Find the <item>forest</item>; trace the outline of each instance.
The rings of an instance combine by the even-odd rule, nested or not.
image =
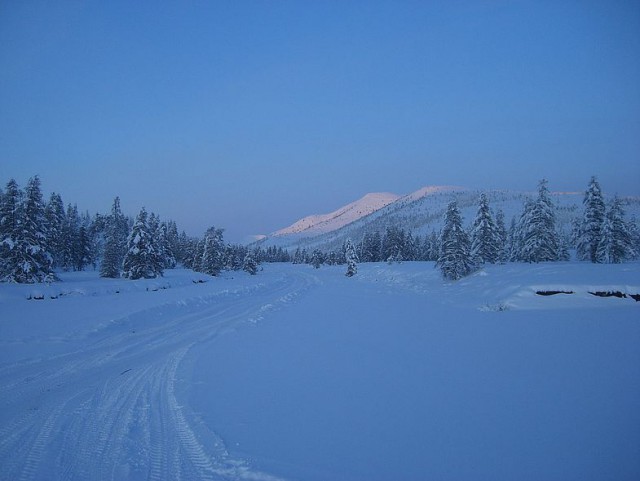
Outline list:
[[[596,178],[592,177],[585,192],[581,217],[575,217],[570,234],[561,233],[556,225],[556,208],[551,200],[546,179],[540,180],[536,198],[526,198],[519,217],[513,217],[507,229],[503,211],[493,212],[486,195],[480,194],[476,216],[466,228],[455,200],[447,206],[442,229],[421,237],[400,226],[388,226],[384,232],[368,232],[358,241],[347,240],[340,249],[330,251],[297,249],[293,252],[275,246],[265,247],[225,243],[223,229],[212,226],[200,237],[193,237],[179,231],[175,220],[165,220],[143,207],[135,218],[123,214],[119,197],[115,197],[108,214],[81,212],[75,204],[64,205],[61,195],[53,192],[46,202],[43,197],[40,177],[30,178],[24,190],[12,178],[0,192],[0,281],[20,283],[54,282],[58,271],[99,270],[102,277],[135,279],[161,277],[165,270],[180,266],[215,276],[225,270],[243,270],[254,276],[263,262],[287,262],[312,264],[316,269],[323,265],[347,264],[347,276],[355,275],[357,262],[434,261],[446,280],[457,280],[487,264],[511,262],[535,263],[571,260],[573,251],[577,260],[598,263],[618,263],[637,258],[640,251],[640,235],[637,223],[626,219],[623,202],[616,196],[607,201]]]

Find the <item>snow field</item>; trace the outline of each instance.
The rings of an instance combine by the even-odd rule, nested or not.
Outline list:
[[[635,479],[640,472],[636,454],[640,446],[640,416],[635,408],[640,401],[639,305],[630,299],[598,298],[591,296],[542,297],[535,294],[536,287],[554,283],[579,291],[614,281],[637,288],[638,265],[605,267],[582,264],[491,266],[473,276],[454,283],[443,283],[432,263],[361,265],[353,280],[344,278],[344,267],[313,271],[323,283],[270,322],[214,340],[214,349],[195,348],[192,389],[188,401],[225,440],[231,454],[248,459],[254,467],[288,479],[317,480],[528,479],[532,480]],[[505,305],[504,311],[482,309],[488,305]]]
[[[101,479],[324,480],[519,479],[530,480],[638,479],[640,442],[640,305],[633,300],[590,296],[590,290],[640,292],[640,264],[598,265],[583,263],[490,266],[455,283],[443,282],[432,263],[360,264],[355,278],[345,278],[344,267],[268,265],[256,277],[238,273],[215,278],[185,270],[166,271],[162,280],[136,281],[97,279],[93,272],[62,274],[64,282],[43,286],[0,285],[0,479],[45,480]],[[74,293],[52,299],[26,300],[35,289],[47,293]],[[572,290],[572,295],[538,296],[536,290]]]

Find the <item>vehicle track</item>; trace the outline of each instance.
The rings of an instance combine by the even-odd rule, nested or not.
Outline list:
[[[276,479],[266,474],[255,472],[244,460],[232,459],[212,426],[193,426],[195,415],[176,395],[180,364],[191,352],[193,346],[211,342],[224,333],[248,322],[257,322],[273,311],[284,307],[318,282],[312,274],[297,272],[257,288],[226,296],[214,295],[193,309],[183,312],[171,306],[153,312],[159,320],[133,332],[125,328],[114,331],[79,350],[50,358],[17,363],[0,369],[0,480],[177,480],[186,479],[213,480]]]

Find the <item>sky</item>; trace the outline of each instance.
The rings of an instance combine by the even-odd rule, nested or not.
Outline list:
[[[240,241],[248,234],[268,234],[309,214],[329,212],[370,192],[410,193],[426,185],[455,185],[472,188],[534,190],[540,178],[548,178],[550,190],[583,191],[592,175],[597,176],[605,193],[640,196],[640,1],[288,1],[78,1],[8,1],[0,2],[0,184],[14,177],[22,187],[32,175],[40,175],[45,194],[58,191],[64,200],[92,213],[109,211],[114,197],[120,196],[124,212],[134,216],[143,205],[193,235],[202,235],[208,226],[225,227],[227,240]]]

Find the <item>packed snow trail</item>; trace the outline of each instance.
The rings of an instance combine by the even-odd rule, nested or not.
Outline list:
[[[182,381],[179,372],[180,364],[195,344],[204,345],[244,323],[260,320],[266,312],[283,306],[318,282],[312,275],[297,271],[270,279],[262,284],[226,295],[214,292],[209,300],[195,302],[196,308],[182,309],[170,305],[129,315],[128,323],[118,324],[93,344],[59,356],[4,365],[0,370],[1,411],[0,416],[0,479],[5,480],[167,480],[194,479],[207,480],[276,479],[268,474],[253,471],[247,463],[229,456],[221,439],[198,419],[196,415],[178,401],[177,388]],[[131,319],[137,316],[146,321],[152,312],[154,322],[140,322],[131,328]]]

